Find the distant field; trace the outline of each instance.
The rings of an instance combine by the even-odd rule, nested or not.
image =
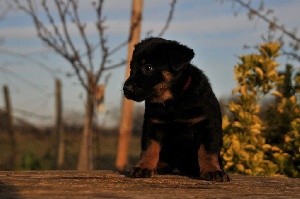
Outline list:
[[[8,134],[4,131],[0,131],[0,170],[47,170],[55,168],[55,142],[51,132],[44,132],[43,134],[39,134],[16,132],[16,144],[17,148],[16,163],[15,165],[8,165],[8,161],[11,156],[11,151]],[[118,143],[117,129],[115,132],[111,131],[108,133],[100,133],[95,132],[94,137],[94,169],[114,169],[116,154]],[[66,132],[66,153],[64,169],[76,169],[77,164],[77,160],[81,136],[81,133]],[[134,164],[136,162],[140,152],[140,138],[137,136],[132,136],[129,154],[129,166]]]

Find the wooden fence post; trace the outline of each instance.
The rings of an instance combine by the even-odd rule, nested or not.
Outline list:
[[[134,102],[123,97],[122,112],[119,130],[119,138],[117,155],[116,162],[116,168],[120,171],[124,171],[127,165],[128,159],[128,151],[130,140],[132,128],[133,103]],[[132,11],[130,31],[130,37],[131,39],[128,45],[128,49],[127,64],[126,74],[125,78],[127,79],[130,73],[130,63],[132,56],[134,45],[139,42],[141,29],[142,14],[143,4],[143,0],[132,0]]]
[[[58,147],[57,148],[57,169],[62,169],[63,167],[65,155],[65,136],[63,128],[62,105],[62,90],[61,81],[58,79],[56,79],[55,82],[55,92],[56,116],[56,121],[55,134],[57,138],[56,141]]]
[[[6,119],[7,129],[9,136],[10,141],[11,153],[9,160],[9,164],[10,170],[13,170],[16,165],[15,166],[16,160],[17,151],[16,148],[16,143],[14,131],[13,126],[13,119],[11,103],[10,95],[8,86],[6,85],[3,86],[4,99],[6,108],[5,113],[6,111]]]

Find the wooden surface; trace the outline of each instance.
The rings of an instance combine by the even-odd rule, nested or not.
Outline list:
[[[300,199],[300,179],[293,179],[281,176],[275,177],[256,177],[230,174],[231,182],[220,183],[203,181],[182,176],[172,175],[157,175],[151,178],[145,179],[131,179],[112,171],[91,171],[87,172],[69,171],[32,171],[8,172],[0,171],[0,198],[273,198],[282,198],[286,199],[295,198]]]

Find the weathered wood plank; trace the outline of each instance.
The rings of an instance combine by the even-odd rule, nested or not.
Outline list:
[[[275,177],[258,177],[238,175],[230,175],[232,180],[231,182],[220,183],[203,181],[182,176],[172,175],[157,175],[151,178],[145,179],[131,179],[112,171],[90,171],[86,172],[70,171],[31,171],[9,172],[0,171],[0,198],[96,198],[100,197],[105,198],[296,198],[300,199],[300,179],[293,179],[281,176]]]

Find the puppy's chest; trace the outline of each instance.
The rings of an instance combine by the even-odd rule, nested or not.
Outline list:
[[[158,105],[153,105],[149,107],[146,107],[145,117],[149,119],[150,119],[151,122],[156,123],[191,123],[189,124],[196,123],[202,121],[205,117],[203,113],[202,108],[199,106],[192,106],[188,107],[180,104],[173,104],[169,105],[157,104]]]

